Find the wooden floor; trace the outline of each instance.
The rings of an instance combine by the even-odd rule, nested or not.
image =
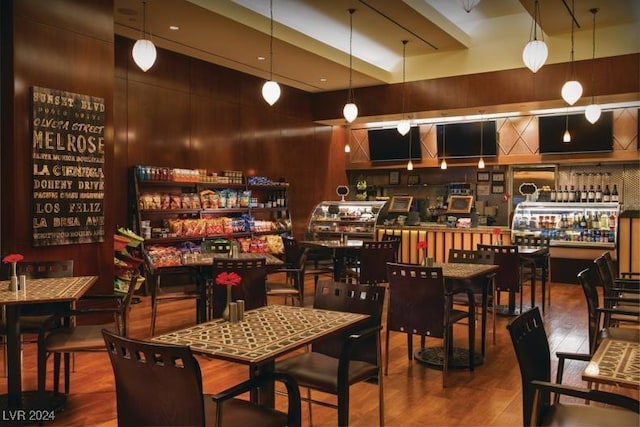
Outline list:
[[[486,362],[471,373],[465,370],[450,371],[449,387],[442,389],[441,372],[407,359],[405,334],[391,334],[389,374],[384,378],[386,426],[513,426],[522,424],[521,384],[518,367],[506,328],[508,318],[497,317],[497,345],[492,345],[489,331]],[[116,398],[111,367],[106,353],[77,354],[75,371],[71,377],[71,391],[64,410],[56,414],[56,420],[49,424],[59,426],[116,426]],[[548,307],[544,319],[553,355],[556,351],[587,351],[587,323],[585,300],[579,285],[552,284],[552,305]],[[222,361],[201,358],[204,392],[216,393],[246,378],[249,370],[244,366]],[[364,383],[351,388],[350,424],[354,426],[379,426],[377,386]],[[167,302],[160,306],[156,334],[192,324],[195,318],[193,303],[179,302]],[[141,303],[133,305],[131,316],[131,336],[135,338],[149,338],[150,303],[148,297],[141,297]],[[36,389],[36,349],[34,344],[26,344],[24,354],[23,389]],[[313,406],[313,425],[337,425],[336,412],[328,408]],[[584,385],[579,377],[585,363],[570,362],[565,369],[565,384]],[[456,341],[464,346],[466,334],[463,328],[455,328]],[[303,403],[303,426],[308,424],[308,411]],[[285,397],[277,397],[277,405],[284,409]],[[6,379],[0,382],[0,393],[6,392]],[[307,283],[308,294],[312,293],[312,283]],[[439,340],[434,339],[426,345],[437,345]],[[528,298],[528,288],[525,292],[525,303]],[[414,348],[420,344],[416,337]]]

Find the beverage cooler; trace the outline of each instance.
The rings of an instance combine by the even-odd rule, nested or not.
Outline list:
[[[572,202],[524,202],[517,205],[513,217],[511,228],[512,240],[518,235],[533,235],[546,236],[550,237],[551,273],[551,280],[556,282],[571,283],[578,283],[577,274],[583,269],[591,265],[594,259],[606,251],[610,251],[613,258],[616,259],[616,249],[618,237],[618,220],[620,213],[620,204],[612,202]]]

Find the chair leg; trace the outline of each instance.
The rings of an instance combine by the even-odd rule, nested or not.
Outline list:
[[[473,313],[470,313],[469,318],[469,330],[468,334],[469,346],[469,368],[472,373],[475,366],[474,362],[475,350],[475,318]]]
[[[388,370],[389,352],[389,341],[390,333],[388,328],[386,328],[385,348],[385,375],[388,375]]]
[[[159,275],[155,277],[155,286],[152,295],[151,301],[152,309],[150,330],[151,328],[151,336],[155,336],[155,326],[157,310],[157,295],[159,291],[160,287],[160,279]]]
[[[411,333],[407,333],[407,341],[408,355],[408,359],[411,360],[413,359],[413,349],[412,351],[413,345],[413,337]]]
[[[381,333],[379,333],[377,339],[377,350],[378,372],[377,376],[379,393],[379,426],[384,427],[384,397],[383,378],[381,366],[380,364],[382,360],[382,354],[380,341],[381,337]]]
[[[53,372],[53,388],[55,393],[59,393],[60,365],[60,353],[56,352],[53,356],[54,371]]]
[[[450,327],[446,325],[443,340],[443,358],[442,381],[442,387],[445,388],[446,386],[446,379],[448,371],[449,359],[449,355],[451,350],[450,339]]]
[[[39,342],[37,353],[38,353],[37,369],[38,385],[38,390],[40,393],[44,393],[46,385],[46,369],[47,353],[45,349],[41,348],[42,347]]]
[[[307,399],[308,414],[309,420],[309,426],[311,426],[313,425],[312,418],[312,408],[311,393],[311,389],[307,387],[306,389]]]
[[[338,393],[337,402],[338,400],[338,426],[349,426],[349,386],[348,384],[342,388],[339,388]]]
[[[70,385],[70,362],[71,354],[69,353],[64,353],[64,369],[65,375],[64,379],[65,383],[65,395],[69,395]]]
[[[492,326],[493,332],[492,337],[494,346],[496,343],[496,319],[497,303],[499,291],[496,290],[495,286],[494,284],[493,291],[492,313],[492,321],[493,325]]]

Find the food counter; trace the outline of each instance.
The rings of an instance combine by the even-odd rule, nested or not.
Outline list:
[[[415,226],[379,226],[376,231],[378,240],[382,239],[384,235],[393,235],[401,237],[400,252],[400,262],[419,263],[423,255],[417,247],[418,242],[427,241],[427,256],[434,258],[435,262],[447,262],[449,249],[456,249],[475,250],[478,243],[483,244],[496,244],[499,240],[504,244],[511,244],[510,231],[509,227],[489,226],[480,226],[464,228],[456,228],[448,227],[444,224],[432,223],[421,223]]]

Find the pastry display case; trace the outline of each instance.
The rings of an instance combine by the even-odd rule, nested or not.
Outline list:
[[[345,235],[349,238],[364,240],[375,240],[375,228],[386,215],[387,209],[387,201],[324,201],[317,204],[311,215],[308,226],[308,232],[316,239],[329,239],[338,238]]]

